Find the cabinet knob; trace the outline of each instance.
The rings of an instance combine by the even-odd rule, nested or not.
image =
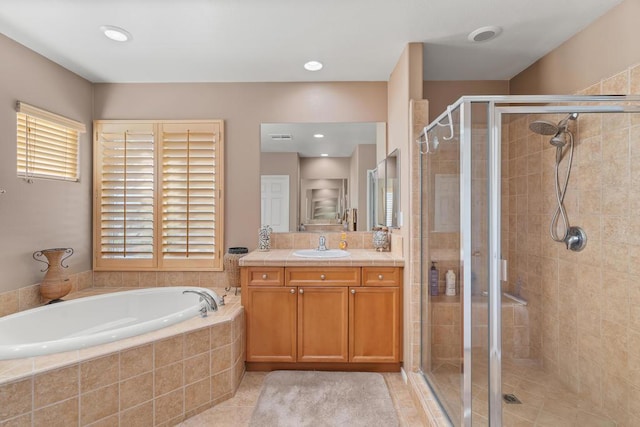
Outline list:
[[[351,294],[354,294],[355,296],[356,290],[355,289],[351,289]]]
[[[326,278],[325,274],[321,274],[320,277],[321,280],[325,280]]]
[[[304,290],[303,289],[299,289],[299,293],[302,294],[304,294]]]
[[[268,276],[267,274],[263,274],[262,277],[263,280],[265,280],[269,277]]]
[[[293,287],[291,290],[290,288],[290,293],[293,294],[295,294],[295,290]]]
[[[379,274],[378,277],[379,280],[383,280],[383,278],[384,278],[382,274]]]

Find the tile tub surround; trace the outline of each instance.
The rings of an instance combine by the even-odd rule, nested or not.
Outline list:
[[[54,418],[62,425],[87,425],[97,422],[106,425],[174,425],[229,398],[235,393],[244,372],[244,317],[239,298],[231,294],[227,298],[227,305],[205,318],[197,317],[163,329],[116,342],[65,353],[0,362],[0,425],[50,425]],[[94,289],[76,292],[73,298],[123,289]]]
[[[0,317],[16,313],[25,310],[37,307],[43,305],[47,300],[42,299],[40,292],[40,283],[27,286],[14,290],[0,293]],[[72,286],[71,293],[90,288],[93,284],[93,273],[91,270],[73,274],[68,276]],[[64,300],[70,297],[65,295]]]

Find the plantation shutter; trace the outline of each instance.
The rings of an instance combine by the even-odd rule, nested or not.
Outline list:
[[[28,180],[35,178],[41,178],[74,181],[79,181],[79,134],[85,132],[84,124],[21,102],[16,103],[17,118],[17,175]]]
[[[162,251],[160,263],[165,268],[189,267],[202,268],[221,267],[222,243],[221,234],[221,175],[220,171],[221,151],[221,127],[219,122],[168,123],[163,122],[160,130],[162,151],[161,158],[162,178],[161,203],[162,229],[161,233]]]
[[[98,190],[96,196],[96,207],[99,216],[96,222],[96,234],[95,238],[98,243],[96,253],[96,267],[114,266],[123,267],[152,267],[156,265],[154,254],[155,174],[155,152],[153,123],[105,123],[99,125],[96,134],[96,173]]]
[[[96,270],[158,270],[222,270],[223,230],[223,121],[95,121],[94,174],[94,265]]]

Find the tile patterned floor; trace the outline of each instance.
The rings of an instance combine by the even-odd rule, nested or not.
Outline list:
[[[573,393],[554,376],[544,371],[538,362],[531,360],[505,361],[503,363],[502,377],[503,381],[503,393],[512,393],[523,403],[519,404],[503,404],[503,425],[510,427],[613,427],[617,425],[615,421],[606,416],[585,399]],[[452,419],[454,425],[460,425],[460,368],[452,363],[443,363],[433,370],[432,377],[438,388],[442,402]],[[488,389],[487,385],[488,375],[486,360],[474,361],[472,373],[473,395],[472,400],[474,426],[488,426]]]
[[[258,399],[266,372],[246,372],[237,392],[234,397],[219,404],[214,407],[195,416],[178,425],[184,427],[203,427],[207,426],[224,427],[239,427],[248,426],[253,411]],[[404,383],[399,373],[384,373],[384,377],[388,387],[402,427],[424,427],[411,397],[408,385]]]

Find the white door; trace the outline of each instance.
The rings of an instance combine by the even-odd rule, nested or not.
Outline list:
[[[289,175],[261,175],[261,225],[270,225],[274,232],[289,232]]]

